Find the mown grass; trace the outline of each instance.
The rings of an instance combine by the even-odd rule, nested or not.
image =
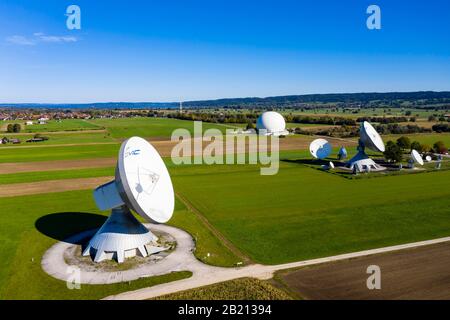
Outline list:
[[[241,278],[193,289],[192,289],[155,298],[154,300],[290,300],[293,298],[285,292],[269,284],[268,282],[252,278]]]
[[[95,158],[116,157],[121,144],[99,144],[97,145],[87,145],[65,146],[48,146],[36,148],[14,148],[4,149],[0,148],[0,163],[15,162],[32,162],[56,160],[73,160]]]
[[[42,135],[49,138],[48,140],[39,142],[28,143],[25,141],[34,137],[35,133],[25,134],[21,134],[19,135],[11,133],[0,135],[0,138],[4,137],[13,138],[17,138],[21,140],[21,144],[1,144],[0,148],[9,147],[16,147],[31,146],[35,147],[51,145],[64,144],[73,144],[96,143],[107,143],[118,142],[107,132],[100,131],[98,132],[90,132],[88,133],[80,131],[82,132],[60,133],[46,133]]]
[[[85,169],[67,170],[47,171],[29,172],[25,172],[10,174],[0,174],[0,185],[4,184],[8,184],[29,182],[33,182],[51,180],[57,180],[94,177],[114,176],[115,168],[109,167],[102,168],[95,168]]]
[[[34,133],[41,132],[64,131],[69,131],[90,130],[103,129],[102,127],[86,121],[81,119],[67,119],[59,121],[55,120],[50,120],[45,124],[41,124],[25,125],[21,123],[23,132],[30,132]]]
[[[0,198],[0,251],[2,255],[0,262],[0,299],[95,299],[121,292],[188,277],[191,273],[176,273],[160,277],[137,280],[130,283],[109,285],[82,285],[82,290],[70,290],[66,288],[65,282],[52,278],[43,271],[40,264],[44,252],[57,241],[84,230],[98,227],[105,221],[107,212],[101,212],[97,209],[93,200],[91,190],[78,191]],[[181,227],[191,233],[197,240],[197,253],[201,259],[208,252],[212,253],[206,262],[219,265],[233,265],[237,260],[181,202],[177,201],[173,219],[169,222],[173,225]]]
[[[179,129],[187,129],[192,135],[194,132],[194,121],[163,118],[141,117],[142,118],[137,117],[135,118],[105,119],[99,119],[89,120],[89,122],[95,125],[107,128],[107,129],[114,138],[127,138],[133,136],[140,136],[146,138],[170,138],[174,130]],[[227,129],[232,129],[243,125],[225,124],[216,124],[203,122],[202,125],[203,130],[214,128],[223,132]]]
[[[278,174],[273,176],[260,176],[258,166],[228,166],[222,165],[175,168],[171,173],[177,191],[203,213],[210,222],[239,248],[257,262],[273,264],[326,256],[384,246],[446,236],[450,235],[450,204],[449,171],[421,174],[394,176],[377,179],[366,179],[350,180],[309,168],[297,163],[282,163]]]

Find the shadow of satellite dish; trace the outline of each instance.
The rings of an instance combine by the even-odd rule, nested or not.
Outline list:
[[[67,241],[69,237],[86,230],[98,228],[106,221],[107,217],[102,215],[82,212],[61,212],[59,213],[52,213],[38,218],[35,222],[36,229],[44,235],[59,241]],[[77,244],[83,244],[84,241],[69,241],[70,243]]]

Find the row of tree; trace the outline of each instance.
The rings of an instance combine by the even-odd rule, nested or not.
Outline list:
[[[18,123],[14,123],[16,124],[8,124],[7,127],[7,132],[10,133],[17,133],[21,131],[21,125]]]
[[[431,146],[424,144],[419,143],[421,142],[415,141],[411,142],[408,137],[402,136],[395,141],[397,142],[391,141],[386,142],[386,148],[384,154],[385,159],[390,161],[399,162],[403,160],[403,156],[405,151],[409,151],[416,150],[420,153],[435,153],[444,154],[448,152],[448,149],[443,141],[438,141]]]

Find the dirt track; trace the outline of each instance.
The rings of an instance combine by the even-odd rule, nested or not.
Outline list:
[[[8,197],[24,195],[59,192],[74,190],[93,189],[99,185],[114,179],[114,177],[97,177],[93,178],[68,179],[62,180],[53,180],[36,182],[26,183],[22,183],[3,185],[0,186],[0,197]]]
[[[281,274],[282,281],[291,289],[302,297],[308,299],[450,299],[450,242],[394,252],[313,266]],[[381,290],[368,290],[365,282],[369,276],[366,272],[368,265],[378,265],[381,270]]]

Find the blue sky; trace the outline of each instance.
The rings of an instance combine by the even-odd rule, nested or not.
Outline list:
[[[237,97],[316,93],[380,91],[450,90],[450,0],[411,1],[401,0],[339,0],[306,1],[268,0],[250,1],[240,0],[128,1],[0,0],[0,102],[33,102],[66,103],[124,101],[171,101]],[[381,7],[382,30],[368,30],[366,26],[366,9],[372,3]],[[65,13],[67,6],[76,3],[81,9],[81,30],[67,30]]]

